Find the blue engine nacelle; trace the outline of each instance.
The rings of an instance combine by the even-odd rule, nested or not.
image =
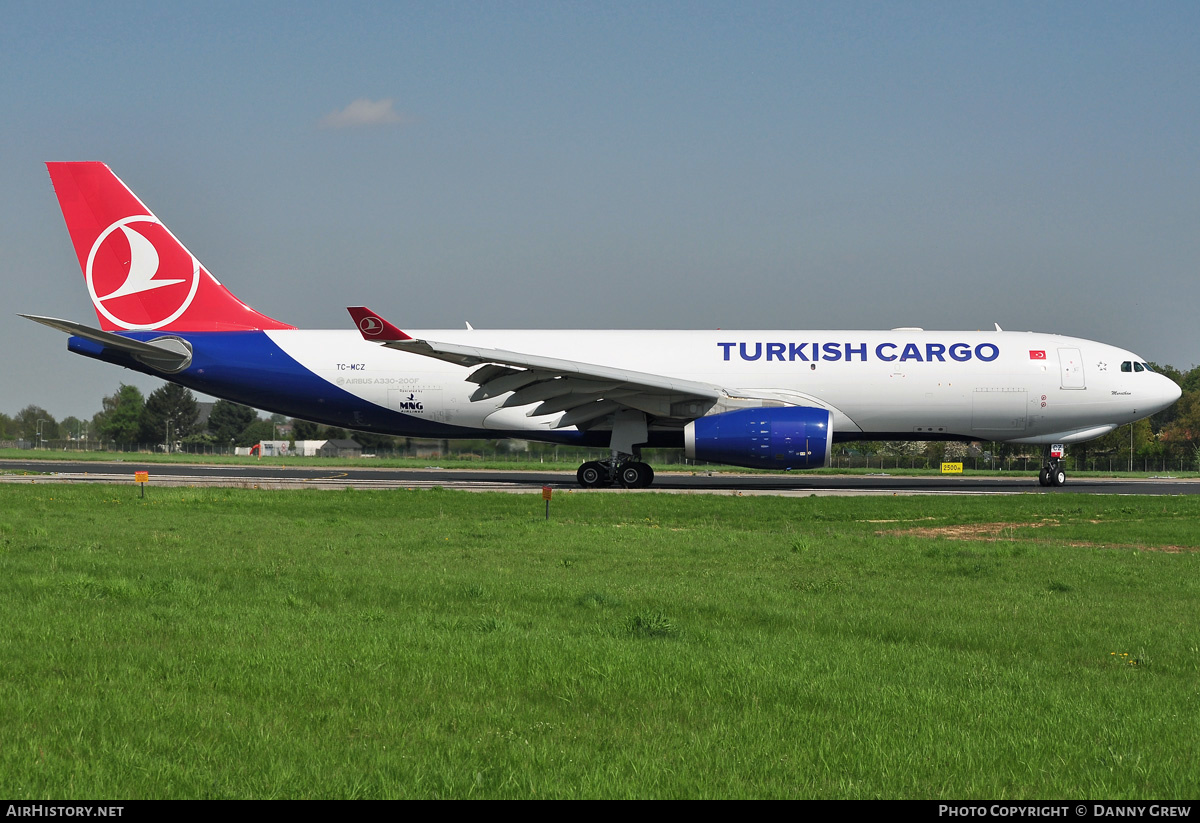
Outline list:
[[[833,432],[832,415],[828,410],[812,407],[795,406],[744,409],[698,418],[685,427],[685,452],[689,459],[744,467],[772,469],[808,469],[829,466]]]

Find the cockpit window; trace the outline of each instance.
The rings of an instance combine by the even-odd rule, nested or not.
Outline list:
[[[1125,361],[1121,363],[1121,372],[1127,373],[1132,371],[1132,365],[1131,361]]]
[[[1141,372],[1145,371],[1144,366],[1140,363],[1134,361],[1133,366],[1135,372]]]
[[[1142,363],[1141,365],[1143,366],[1146,371],[1154,373],[1154,369],[1147,363]]]

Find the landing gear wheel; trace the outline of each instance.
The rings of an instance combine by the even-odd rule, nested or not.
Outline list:
[[[582,487],[587,488],[593,488],[607,483],[608,479],[608,474],[604,467],[599,463],[594,461],[590,461],[583,464],[577,471],[577,480]]]
[[[627,488],[644,488],[649,486],[653,479],[653,470],[648,464],[637,462],[631,462],[626,464],[621,468],[619,475],[621,484]]]
[[[1066,484],[1065,460],[1066,450],[1064,444],[1049,444],[1046,450],[1046,458],[1039,474],[1039,485],[1053,487],[1060,487]]]
[[[1066,484],[1066,473],[1061,460],[1053,459],[1041,467],[1038,479],[1039,485],[1046,487],[1060,487]]]

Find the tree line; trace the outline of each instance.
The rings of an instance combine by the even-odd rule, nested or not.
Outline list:
[[[122,383],[115,393],[102,399],[101,408],[89,421],[70,416],[60,421],[40,406],[28,405],[13,416],[0,412],[0,440],[43,444],[49,441],[105,441],[126,444],[171,444],[186,447],[214,447],[249,446],[264,440],[278,439],[301,440],[339,439],[351,436],[347,430],[276,414],[264,419],[251,407],[225,400],[216,401],[206,421],[200,423],[200,405],[190,390],[173,383],[166,383],[145,397],[137,387]],[[1200,366],[1187,371],[1151,364],[1154,369],[1175,381],[1182,389],[1182,398],[1171,407],[1131,426],[1122,426],[1102,438],[1071,446],[1070,454],[1080,465],[1092,455],[1121,455],[1141,460],[1157,458],[1200,464]],[[917,456],[935,466],[940,460],[960,460],[968,453],[966,444],[857,441],[842,445],[845,450],[861,455]],[[351,434],[365,449],[398,449],[406,447],[409,439],[356,431]],[[1040,454],[1037,447],[997,443],[990,447],[989,460]],[[290,436],[277,437],[280,425],[291,424]]]
[[[22,441],[39,445],[52,441],[101,441],[124,444],[169,444],[185,447],[218,447],[249,446],[264,440],[275,439],[280,426],[291,423],[291,435],[277,439],[335,439],[349,437],[344,429],[293,419],[277,414],[263,420],[252,407],[225,400],[217,400],[206,420],[201,421],[201,406],[189,389],[173,383],[167,383],[146,396],[135,386],[121,383],[116,392],[101,399],[101,409],[88,421],[71,416],[58,422],[47,410],[35,405],[26,406],[13,417],[0,412],[0,440]],[[354,436],[363,446],[378,440],[379,436],[363,433]]]

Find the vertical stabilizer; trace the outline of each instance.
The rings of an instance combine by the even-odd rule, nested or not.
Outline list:
[[[139,330],[220,331],[294,328],[253,310],[222,286],[105,164],[97,162],[52,162],[47,165],[101,328],[107,331]]]

